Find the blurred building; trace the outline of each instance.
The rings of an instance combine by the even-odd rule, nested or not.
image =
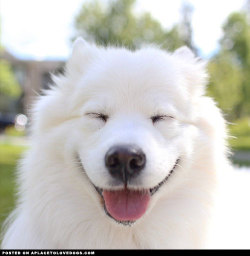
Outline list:
[[[0,57],[6,59],[10,63],[12,67],[17,80],[22,88],[22,95],[18,103],[18,111],[29,115],[29,110],[32,103],[37,95],[41,94],[41,89],[46,89],[51,81],[50,73],[57,73],[63,71],[64,61],[54,60],[45,60],[40,61],[34,60],[19,59],[7,51],[3,51]]]

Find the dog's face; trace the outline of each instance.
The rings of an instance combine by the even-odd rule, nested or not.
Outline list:
[[[51,124],[47,121],[47,127],[57,126],[67,132],[67,144],[75,158],[71,161],[78,161],[82,174],[82,179],[87,179],[90,186],[96,189],[91,190],[95,197],[99,198],[101,210],[117,222],[125,224],[132,223],[144,216],[159,198],[178,185],[179,181],[175,177],[181,173],[185,176],[184,170],[191,164],[191,155],[195,153],[195,142],[198,136],[198,131],[194,124],[196,116],[195,102],[202,94],[205,75],[202,64],[196,61],[192,53],[186,48],[182,48],[171,54],[158,50],[149,48],[133,52],[123,49],[102,49],[87,44],[79,39],[75,44],[72,56],[68,63],[66,76],[61,80],[60,105],[60,117],[47,117],[47,120],[51,119]]]

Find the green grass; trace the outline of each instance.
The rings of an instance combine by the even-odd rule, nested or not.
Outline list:
[[[13,126],[9,126],[11,127],[7,127],[5,131],[5,135],[9,136],[18,137],[25,136],[25,131],[21,130],[23,131],[20,131],[14,128],[16,127]]]
[[[0,227],[1,227],[4,220],[8,215],[9,213],[13,208],[15,201],[15,174],[16,166],[17,162],[20,157],[21,153],[25,150],[25,147],[21,146],[12,145],[6,144],[1,144],[0,142]]]

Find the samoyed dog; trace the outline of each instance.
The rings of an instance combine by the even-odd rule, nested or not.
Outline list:
[[[103,48],[87,43],[82,38],[75,41],[72,54],[66,66],[64,75],[54,77],[55,85],[40,98],[34,107],[31,146],[20,165],[19,172],[19,199],[17,207],[8,220],[2,244],[2,248],[57,249],[130,249],[229,248],[250,248],[250,229],[246,221],[250,217],[249,209],[239,208],[243,199],[243,204],[248,205],[250,201],[235,195],[241,190],[244,195],[244,185],[235,178],[230,179],[231,167],[227,157],[228,151],[226,145],[226,126],[222,115],[213,100],[205,95],[205,87],[207,80],[205,64],[200,60],[186,47],[181,47],[171,54],[156,47],[147,47],[134,51],[122,48]],[[231,194],[220,188],[221,179]],[[248,183],[243,179],[247,188]]]

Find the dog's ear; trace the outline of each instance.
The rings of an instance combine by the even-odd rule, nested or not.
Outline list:
[[[190,48],[186,46],[183,46],[174,51],[174,55],[181,58],[188,60],[190,60],[195,59],[195,55],[194,54]]]
[[[79,37],[74,41],[73,45],[73,49],[70,57],[66,65],[66,70],[69,72],[84,72],[84,71],[86,67],[93,57],[94,55],[95,46],[90,44],[80,37]]]
[[[180,64],[180,66],[185,76],[189,86],[189,91],[192,96],[199,96],[204,94],[205,90],[205,86],[207,82],[208,77],[206,69],[206,62],[195,56],[191,49],[186,46],[183,46],[174,51],[173,56],[177,58]]]

